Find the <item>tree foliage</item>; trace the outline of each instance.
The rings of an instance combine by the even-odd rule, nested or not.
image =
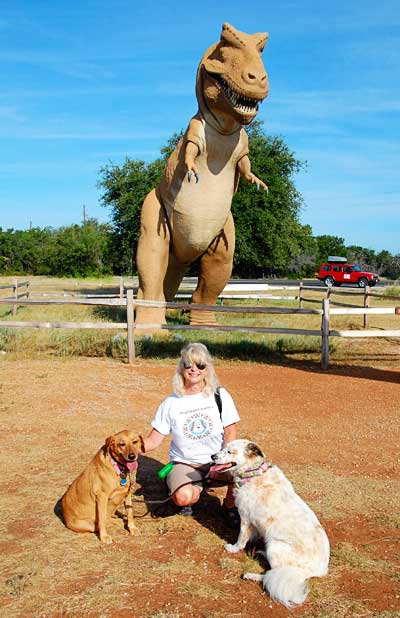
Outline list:
[[[63,227],[57,229],[47,228],[34,228],[30,230],[20,231],[11,229],[4,231],[0,229],[0,271],[4,274],[21,274],[67,276],[87,276],[107,274],[111,272],[110,266],[109,251],[111,239],[111,227],[106,224],[99,224],[95,219],[90,219],[83,225],[75,225]]]
[[[181,135],[175,134],[169,141],[166,147],[162,149],[160,158],[148,164],[140,160],[133,160],[126,158],[122,166],[112,164],[103,167],[100,171],[101,178],[98,185],[103,191],[101,198],[102,205],[111,209],[111,218],[113,225],[113,234],[111,250],[112,271],[116,274],[128,273],[133,275],[136,271],[134,262],[140,230],[140,215],[143,202],[146,196],[160,181],[167,159],[179,140]]]
[[[232,205],[236,231],[236,248],[234,260],[234,274],[255,277],[271,274],[287,272],[297,256],[303,253],[313,254],[314,249],[311,228],[300,224],[299,217],[303,204],[303,200],[294,183],[293,177],[303,166],[280,137],[267,137],[261,122],[256,122],[248,129],[250,157],[253,173],[265,181],[269,188],[268,194],[241,180]]]

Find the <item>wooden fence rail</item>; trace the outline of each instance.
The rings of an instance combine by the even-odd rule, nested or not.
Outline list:
[[[8,300],[12,300],[12,314],[16,315],[19,303],[14,301],[17,301],[21,298],[30,298],[30,281],[19,281],[16,279],[13,284],[5,285],[1,285],[0,289],[13,289],[13,296]],[[18,291],[22,288],[27,288],[23,293]]]
[[[315,336],[321,337],[321,365],[325,370],[329,365],[329,337],[400,337],[400,330],[334,330],[330,328],[330,319],[332,315],[363,315],[365,320],[367,315],[400,314],[400,307],[390,307],[378,308],[349,306],[345,307],[331,307],[333,303],[328,296],[322,300],[322,309],[272,307],[258,306],[254,307],[244,306],[201,305],[178,302],[148,301],[134,299],[133,290],[128,288],[126,297],[112,298],[93,298],[55,299],[51,300],[39,299],[21,299],[21,295],[16,298],[1,298],[0,303],[31,306],[31,305],[68,304],[107,306],[125,306],[127,313],[127,322],[40,322],[0,321],[0,328],[44,328],[109,329],[127,330],[128,352],[128,360],[131,364],[135,358],[135,332],[143,330],[177,330],[181,331],[200,330],[231,332],[258,333]],[[304,315],[321,315],[321,330],[249,326],[200,325],[144,324],[135,324],[134,311],[136,306],[160,307],[189,310],[194,309],[201,311],[212,311],[218,313],[276,314],[285,315],[291,314]]]

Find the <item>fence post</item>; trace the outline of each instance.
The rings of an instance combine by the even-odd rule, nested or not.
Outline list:
[[[27,281],[26,288],[27,288],[27,292],[26,295],[27,299],[30,299],[30,281]]]
[[[303,301],[302,294],[303,282],[301,281],[299,285],[299,308],[302,308],[302,299]]]
[[[123,277],[120,277],[120,281],[119,290],[120,288],[119,297],[122,298],[123,298],[124,294],[124,286]]]
[[[323,311],[322,315],[321,332],[321,365],[322,369],[327,369],[329,365],[329,331],[330,309],[330,303],[328,298],[323,299],[322,306]]]
[[[369,297],[370,288],[367,284],[364,289],[364,308],[369,308],[370,304],[370,295]],[[363,317],[363,327],[367,329],[368,323],[368,315],[365,313]]]
[[[18,298],[18,281],[17,278],[14,282],[13,289],[14,299],[17,300]],[[12,311],[12,315],[15,316],[17,312],[17,304],[13,304]]]
[[[135,361],[135,352],[134,333],[135,329],[134,318],[134,308],[133,293],[133,289],[127,289],[127,330],[128,352],[128,363],[131,364]]]

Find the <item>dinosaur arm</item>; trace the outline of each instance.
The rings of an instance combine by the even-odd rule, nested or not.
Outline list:
[[[190,182],[192,174],[196,177],[196,184],[199,180],[198,170],[195,165],[195,160],[202,150],[202,134],[203,128],[201,120],[198,116],[194,116],[190,122],[186,134],[185,156],[184,158],[187,177],[189,182]]]
[[[246,181],[252,184],[256,184],[258,190],[260,187],[268,193],[268,186],[256,176],[251,172],[251,164],[248,155],[244,155],[239,161],[237,165],[239,173]]]
[[[197,169],[195,165],[195,160],[199,153],[199,149],[197,145],[192,141],[188,141],[186,145],[185,152],[185,167],[189,182],[190,182],[190,178],[192,173],[194,174],[197,179],[198,173]]]

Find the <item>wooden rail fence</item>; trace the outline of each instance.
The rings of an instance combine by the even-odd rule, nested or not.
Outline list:
[[[136,300],[132,289],[127,289],[125,297],[121,291],[117,298],[94,298],[82,297],[71,299],[38,299],[22,298],[23,294],[18,294],[12,298],[0,298],[0,302],[15,305],[27,305],[69,304],[111,306],[126,306],[127,322],[42,322],[0,321],[0,328],[33,328],[120,329],[127,330],[128,354],[128,362],[132,363],[135,358],[135,333],[142,330],[157,329],[172,331],[208,330],[215,331],[313,336],[321,337],[321,365],[325,370],[329,365],[329,337],[400,337],[400,330],[366,330],[366,320],[368,315],[396,314],[400,316],[400,307],[387,307],[375,308],[367,306],[365,296],[372,296],[400,300],[400,297],[394,296],[389,297],[370,292],[364,293],[364,306],[349,306],[333,307],[334,302],[329,299],[332,294],[347,294],[332,289],[316,288],[302,286],[302,290],[309,289],[325,291],[327,297],[322,300],[322,309],[313,309],[301,307],[291,308],[258,306],[190,305],[191,309],[220,313],[274,314],[321,315],[321,329],[305,329],[247,326],[202,325],[140,324],[135,323],[134,311],[136,306],[163,307],[170,309],[189,309],[189,304],[179,301],[169,302]],[[334,330],[330,328],[331,315],[364,315],[364,330]],[[299,294],[298,298],[302,301],[321,303],[321,301],[306,298]]]
[[[19,302],[14,302],[21,298],[30,298],[30,281],[21,281],[15,280],[13,284],[9,285],[0,285],[0,289],[13,289],[13,296],[9,299],[14,301],[12,308],[12,314],[16,315]],[[27,289],[23,292],[18,291],[22,288],[26,288]]]

